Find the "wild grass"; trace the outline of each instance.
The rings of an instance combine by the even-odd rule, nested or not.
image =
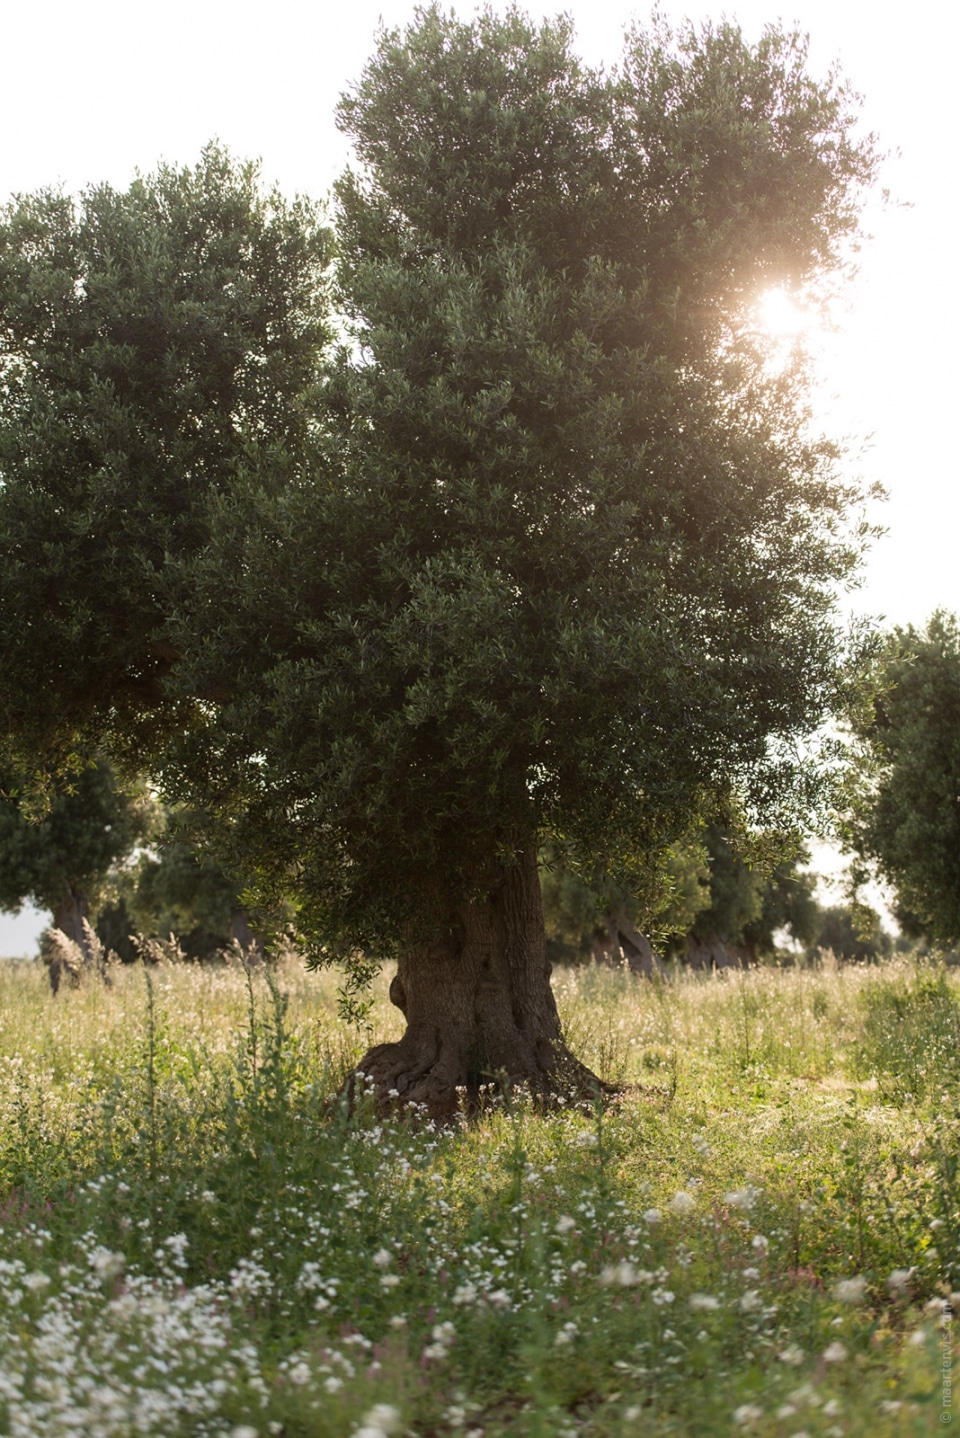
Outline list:
[[[960,1288],[960,996],[955,978],[935,966],[761,970],[651,982],[602,967],[559,971],[554,984],[572,1046],[601,1075],[629,1086],[616,1108],[535,1113],[521,1095],[502,1095],[480,1119],[447,1133],[423,1123],[377,1121],[369,1105],[350,1117],[333,1096],[371,1037],[337,1021],[335,975],[308,975],[292,960],[274,971],[168,965],[120,970],[111,989],[94,984],[51,997],[40,965],[0,963],[0,1432],[29,1435],[381,1438],[383,1434],[558,1435],[914,1435],[946,1427],[953,1291]],[[380,978],[370,1019],[373,1039],[396,1037],[401,1026]]]

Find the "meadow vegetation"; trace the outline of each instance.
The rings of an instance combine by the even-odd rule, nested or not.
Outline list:
[[[960,987],[946,969],[901,959],[883,967],[760,969],[707,976],[678,971],[665,983],[598,966],[558,970],[554,982],[569,1044],[601,1076],[627,1086],[618,1104],[535,1113],[522,1094],[490,1091],[484,1112],[446,1131],[410,1115],[378,1116],[370,1099],[349,1115],[335,1093],[371,1039],[394,1038],[401,1022],[378,979],[371,1036],[338,1020],[335,977],[306,973],[293,955],[271,969],[140,964],[52,999],[40,964],[0,964],[0,1429],[19,1438],[36,1435],[381,1438],[385,1434],[552,1435],[917,1435],[944,1427],[943,1356],[950,1353],[950,1293],[960,1286]]]

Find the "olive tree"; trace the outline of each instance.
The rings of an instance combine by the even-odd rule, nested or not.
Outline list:
[[[128,794],[118,786],[110,764],[87,763],[71,781],[58,785],[41,822],[24,809],[11,785],[0,776],[0,909],[16,912],[27,899],[52,912],[52,924],[86,952],[88,947],[84,925],[103,890],[112,868],[126,858],[148,829],[149,807],[141,796]]]
[[[79,749],[106,745],[152,763],[163,736],[189,722],[199,698],[164,684],[177,657],[168,619],[179,601],[175,563],[206,543],[210,498],[237,490],[245,465],[268,462],[279,471],[289,450],[299,451],[311,419],[303,395],[315,382],[317,355],[327,337],[327,295],[322,281],[330,242],[313,206],[262,193],[255,166],[238,164],[213,145],[194,167],[163,166],[122,191],[94,185],[77,198],[52,190],[15,198],[0,210],[0,654],[0,740],[25,776],[61,766]]]
[[[426,8],[406,30],[382,32],[370,63],[337,112],[357,159],[337,187],[338,303],[347,337],[328,369],[319,421],[286,482],[215,496],[209,546],[182,570],[189,599],[174,630],[182,692],[220,695],[167,757],[167,781],[185,798],[221,816],[219,840],[237,868],[298,897],[300,925],[321,957],[345,957],[357,982],[381,955],[397,957],[390,996],[407,1017],[403,1039],[371,1049],[359,1065],[381,1092],[449,1113],[461,1093],[499,1075],[543,1093],[592,1081],[565,1047],[549,979],[536,853],[546,838],[586,865],[601,860],[628,876],[731,792],[754,818],[785,823],[812,797],[795,740],[817,730],[842,698],[846,644],[834,619],[834,594],[856,565],[862,536],[847,521],[857,494],[838,478],[836,447],[811,433],[805,367],[777,364],[749,315],[767,286],[814,293],[842,269],[856,233],[858,194],[874,173],[872,142],[855,138],[856,104],[837,81],[810,78],[802,39],[772,27],[752,46],[734,25],[631,30],[619,68],[601,74],[577,60],[567,20],[535,25],[515,11],[463,21]]]
[[[854,752],[847,835],[851,852],[897,891],[897,917],[905,931],[947,946],[960,944],[960,627],[955,616],[938,611],[921,630],[911,625],[890,631],[877,661],[873,701],[856,711],[853,722]]]

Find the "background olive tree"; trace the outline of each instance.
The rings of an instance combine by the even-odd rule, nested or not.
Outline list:
[[[0,782],[0,908],[14,913],[28,900],[51,912],[52,924],[86,952],[87,943],[83,920],[91,921],[115,867],[129,856],[149,828],[149,804],[143,795],[129,795],[118,784],[110,764],[102,761],[87,763],[77,774],[61,781],[54,790],[42,820],[23,807],[9,783]]]
[[[214,145],[192,169],[163,166],[122,191],[94,185],[76,199],[53,190],[15,198],[0,210],[0,560],[0,741],[28,780],[61,767],[78,748],[105,746],[152,763],[164,736],[190,722],[199,698],[164,684],[178,653],[170,638],[170,615],[181,599],[174,564],[206,544],[210,498],[237,490],[245,466],[262,462],[281,472],[288,452],[299,453],[311,416],[303,395],[315,381],[318,350],[327,337],[323,274],[330,243],[312,205],[261,191],[255,166],[238,164]]]
[[[921,630],[912,626],[891,630],[876,664],[874,698],[855,712],[852,725],[855,744],[847,834],[849,845],[861,864],[860,878],[872,871],[896,890],[895,915],[906,934],[950,947],[960,943],[960,630],[955,616],[938,611]]]

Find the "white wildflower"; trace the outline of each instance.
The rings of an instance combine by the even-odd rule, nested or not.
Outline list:
[[[747,1212],[753,1209],[760,1194],[760,1190],[748,1184],[743,1187],[725,1193],[723,1197],[724,1202],[731,1207]]]
[[[912,1267],[908,1269],[897,1269],[891,1272],[887,1281],[890,1292],[897,1296],[904,1296],[908,1289],[910,1281],[916,1270]]]
[[[790,1345],[778,1354],[779,1360],[791,1366],[799,1366],[803,1361],[805,1352],[796,1345]]]
[[[393,1274],[382,1274],[379,1281],[381,1289],[388,1291],[392,1290],[399,1286],[401,1282],[401,1275]]]
[[[309,1292],[324,1286],[324,1281],[319,1265],[314,1262],[306,1262],[302,1266],[296,1281],[296,1287],[301,1291]]]
[[[289,1371],[288,1375],[290,1382],[297,1386],[305,1386],[310,1382],[311,1374],[309,1366],[304,1361],[298,1361]]]
[[[389,1267],[392,1262],[392,1255],[386,1248],[382,1247],[373,1255],[373,1264],[377,1267],[382,1269]]]
[[[440,1361],[447,1357],[449,1347],[455,1340],[456,1334],[453,1326],[449,1321],[434,1325],[432,1332],[432,1342],[423,1349],[423,1359]]]
[[[97,1246],[91,1250],[88,1256],[90,1266],[100,1281],[107,1282],[117,1277],[123,1272],[125,1264],[124,1254],[113,1252],[102,1246]]]
[[[641,1215],[642,1220],[649,1225],[653,1225],[659,1223],[661,1219],[661,1213],[658,1208],[654,1207],[643,1212]]]
[[[599,1277],[599,1281],[602,1286],[615,1287],[613,1286],[626,1287],[635,1286],[640,1280],[635,1266],[625,1260],[616,1264],[608,1265],[603,1268]]]
[[[760,1408],[752,1404],[742,1404],[734,1412],[732,1416],[735,1423],[741,1426],[746,1426],[762,1418],[764,1412]]]
[[[739,1307],[742,1312],[746,1313],[755,1312],[762,1308],[763,1305],[762,1300],[756,1290],[749,1290],[741,1296],[739,1303]]]
[[[230,1271],[229,1278],[230,1289],[236,1297],[242,1300],[253,1298],[270,1291],[272,1284],[271,1276],[260,1264],[248,1259],[240,1259],[236,1267]]]
[[[343,1380],[336,1376],[331,1376],[324,1380],[323,1386],[326,1392],[331,1395],[340,1391],[343,1387]]]
[[[825,1362],[830,1363],[836,1363],[844,1361],[847,1356],[847,1351],[843,1344],[838,1341],[834,1341],[827,1347],[822,1356]]]
[[[555,1231],[560,1235],[564,1235],[576,1228],[576,1220],[572,1217],[568,1215],[561,1215],[558,1219],[555,1226]]]
[[[355,1346],[365,1350],[370,1350],[373,1346],[372,1342],[361,1333],[357,1332],[347,1335],[342,1341],[343,1343]]]
[[[863,1301],[868,1282],[862,1275],[851,1278],[839,1280],[833,1287],[833,1296],[840,1302],[852,1304],[858,1304]]]
[[[470,1306],[476,1301],[478,1291],[475,1284],[469,1281],[458,1286],[455,1290],[453,1296],[452,1301],[455,1306]]]
[[[689,1303],[690,1308],[694,1311],[710,1311],[717,1310],[720,1306],[719,1301],[715,1296],[701,1293],[695,1293],[690,1296]]]
[[[688,1191],[680,1190],[673,1196],[668,1205],[670,1210],[674,1215],[683,1216],[690,1214],[695,1209],[695,1200]]]
[[[176,1268],[181,1269],[186,1266],[186,1251],[189,1246],[189,1240],[183,1232],[169,1236],[164,1242],[164,1247],[169,1250],[171,1264]]]
[[[381,1434],[393,1434],[401,1424],[401,1416],[398,1410],[392,1405],[380,1403],[374,1405],[363,1418],[363,1423]]]

